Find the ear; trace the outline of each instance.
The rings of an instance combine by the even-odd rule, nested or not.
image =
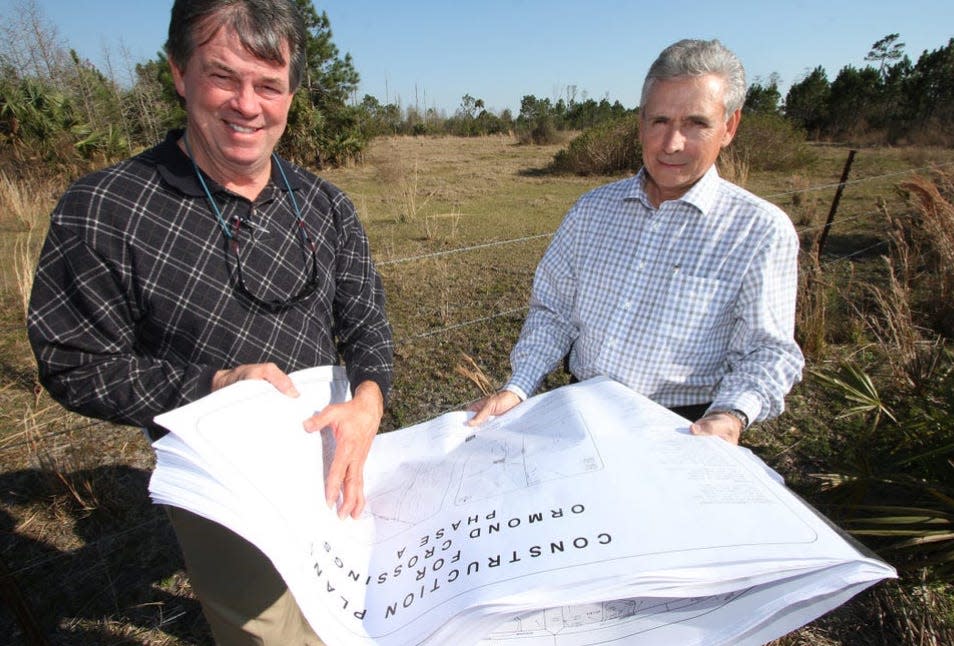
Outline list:
[[[735,111],[730,117],[726,123],[726,130],[721,143],[721,147],[725,147],[729,145],[733,139],[737,131],[741,118],[741,108]]]
[[[185,100],[185,93],[184,70],[180,69],[176,63],[172,58],[168,58],[168,62],[173,79],[177,94]]]

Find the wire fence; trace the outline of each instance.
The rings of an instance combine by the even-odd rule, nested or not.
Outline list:
[[[543,233],[502,240],[493,241],[446,250],[380,261],[376,263],[379,267],[399,266],[441,257],[479,252],[489,249],[515,245],[551,237],[554,232]],[[526,312],[529,306],[522,306],[508,309],[488,315],[410,334],[395,340],[395,345],[400,346],[430,340],[463,329],[487,323]],[[32,445],[41,445],[59,437],[108,425],[106,421],[92,420],[85,424],[47,433],[38,433],[35,426],[12,437],[27,436],[17,441],[6,441],[0,444],[0,455]],[[138,524],[107,535],[100,536],[85,543],[91,547],[107,544],[117,539],[148,530],[152,531],[157,524],[165,520],[161,515]],[[944,164],[888,173],[848,181],[843,184],[848,186],[912,175],[954,165]],[[10,574],[20,576],[52,562],[70,557],[69,553],[49,554],[22,564]],[[864,255],[876,249],[885,247],[888,243],[883,240],[845,254],[829,257],[822,264],[828,266]],[[839,187],[840,182],[822,184],[796,190],[771,194],[763,197],[771,201],[799,193],[820,192]],[[812,233],[828,225],[823,224],[795,228],[799,234]],[[866,216],[859,215],[854,217],[838,219],[832,226],[843,226]]]
[[[438,258],[479,252],[489,249],[515,245],[552,237],[555,231],[542,233],[501,240],[497,240],[445,250],[377,261],[377,267],[399,266]],[[409,334],[395,340],[395,345],[400,346],[441,336],[451,332],[491,322],[498,319],[510,317],[528,311],[528,306],[510,308],[493,314]],[[79,428],[73,427],[44,434],[36,434],[37,426],[32,427],[29,434],[25,431],[13,436],[30,435],[21,441],[10,442],[10,436],[0,446],[0,454],[78,431],[107,424],[102,421],[95,421]],[[952,162],[869,176],[844,182],[845,187],[917,174],[941,168],[954,166]],[[773,193],[762,197],[767,200],[772,201],[796,194],[827,191],[838,187],[841,182],[816,185],[792,191]],[[852,259],[888,245],[884,240],[867,247],[838,256],[827,258],[821,265],[826,266]],[[826,228],[826,223],[795,228],[799,235],[811,233]],[[834,224],[841,227],[866,217],[866,213],[840,219]]]

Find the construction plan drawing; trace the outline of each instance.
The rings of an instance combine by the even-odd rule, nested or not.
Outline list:
[[[149,487],[154,502],[182,507],[220,523],[249,540],[271,559],[319,636],[329,645],[482,644],[486,646],[586,646],[598,644],[762,644],[800,627],[877,582],[895,576],[895,569],[861,548],[787,488],[779,476],[750,451],[714,437],[691,436],[688,421],[610,379],[596,378],[541,394],[476,428],[466,424],[471,414],[460,411],[375,437],[365,468],[366,508],[358,519],[341,519],[325,504],[324,479],[335,448],[331,432],[305,433],[301,422],[331,402],[344,401],[351,395],[342,368],[325,366],[292,374],[300,397],[286,397],[264,382],[240,382],[155,419],[171,433],[154,443],[158,462]]]

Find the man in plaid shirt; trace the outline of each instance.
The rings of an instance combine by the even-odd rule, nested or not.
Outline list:
[[[643,166],[637,175],[596,189],[583,196],[567,214],[536,271],[529,312],[511,357],[512,375],[503,390],[474,404],[472,425],[507,411],[529,396],[568,353],[568,367],[577,380],[605,374],[689,419],[693,434],[717,436],[736,444],[748,423],[779,415],[785,396],[800,376],[804,359],[793,337],[799,241],[789,218],[779,208],[720,178],[714,166],[720,151],[732,141],[740,121],[746,89],[742,62],[718,41],[683,40],[665,49],[649,69],[643,88],[639,118]]]
[[[264,379],[289,396],[297,395],[287,372],[344,361],[354,395],[349,402],[331,405],[302,423],[308,432],[331,427],[338,445],[325,483],[328,505],[338,504],[338,515],[358,517],[364,506],[363,467],[381,419],[392,376],[393,347],[381,282],[370,258],[367,240],[350,201],[334,186],[272,153],[284,130],[292,98],[305,70],[306,30],[300,14],[290,0],[177,0],[173,6],[167,50],[175,85],[188,113],[187,126],[150,150],[75,182],[57,204],[39,263],[31,299],[28,328],[44,387],[67,408],[87,415],[146,428],[153,438],[164,432],[153,424],[153,417],[242,379]],[[320,643],[271,564],[256,548],[226,529],[182,510],[169,508],[192,581],[217,641],[225,643]]]

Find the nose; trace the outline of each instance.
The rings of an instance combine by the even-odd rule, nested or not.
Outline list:
[[[684,147],[686,138],[678,127],[674,125],[666,129],[663,142],[663,149],[665,153],[670,154],[682,151]]]
[[[236,87],[230,103],[231,107],[240,114],[247,116],[252,116],[258,113],[258,99],[253,83],[241,83]]]

